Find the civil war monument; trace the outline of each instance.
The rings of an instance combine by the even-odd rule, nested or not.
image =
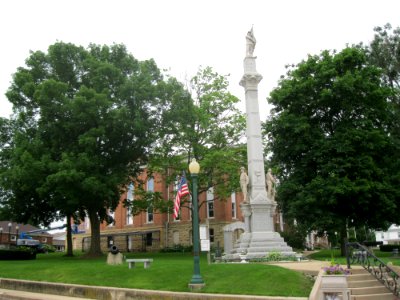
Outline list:
[[[262,80],[262,76],[256,71],[256,57],[254,53],[256,42],[252,27],[246,37],[246,55],[244,59],[244,74],[239,84],[244,87],[245,93],[246,115],[247,157],[248,163],[248,176],[242,167],[241,182],[241,187],[244,194],[244,202],[240,205],[244,218],[244,231],[232,249],[222,258],[225,260],[231,260],[261,258],[266,256],[272,252],[277,252],[285,256],[291,256],[295,254],[290,246],[288,246],[278,232],[275,232],[273,220],[277,204],[275,200],[275,195],[273,183],[274,180],[270,170],[268,170],[267,178],[269,190],[266,189],[266,179],[262,143],[261,127],[258,98],[258,84]]]

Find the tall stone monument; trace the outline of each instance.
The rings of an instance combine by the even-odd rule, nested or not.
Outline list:
[[[244,74],[239,84],[244,87],[245,91],[246,111],[246,125],[247,147],[248,169],[248,186],[243,199],[248,199],[240,205],[245,221],[245,231],[240,237],[230,254],[226,254],[224,259],[229,260],[235,260],[241,258],[245,255],[246,259],[266,257],[269,252],[278,252],[284,255],[294,255],[292,248],[287,245],[279,234],[274,229],[273,218],[277,204],[274,199],[274,192],[266,190],[266,180],[264,164],[260,116],[259,112],[258,93],[258,85],[262,78],[256,69],[256,56],[253,55],[256,43],[253,31],[253,27],[246,35],[246,55],[244,59]]]

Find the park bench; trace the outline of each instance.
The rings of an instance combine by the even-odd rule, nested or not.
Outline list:
[[[126,263],[127,261],[129,265],[129,269],[130,269],[135,267],[135,263],[139,262],[143,262],[144,263],[144,267],[145,269],[150,267],[150,266],[153,261],[153,259],[126,259]]]

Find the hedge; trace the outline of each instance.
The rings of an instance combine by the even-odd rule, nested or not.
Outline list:
[[[388,245],[380,245],[380,251],[385,252],[392,252],[394,248],[395,249],[396,249],[400,250],[400,245],[386,244]]]
[[[32,249],[0,249],[0,260],[31,260],[36,259],[36,252],[31,250]]]

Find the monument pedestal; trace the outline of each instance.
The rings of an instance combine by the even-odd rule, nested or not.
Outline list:
[[[240,237],[234,246],[231,252],[223,257],[224,260],[233,261],[241,261],[246,254],[246,260],[263,258],[267,257],[270,252],[277,252],[284,256],[294,256],[295,254],[292,249],[284,240],[279,233],[274,231],[273,216],[276,206],[276,202],[270,201],[263,203],[259,203],[241,204],[241,209],[245,219],[245,232]]]

